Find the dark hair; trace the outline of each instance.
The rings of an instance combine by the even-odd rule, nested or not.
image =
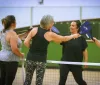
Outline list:
[[[78,34],[80,30],[81,23],[78,19],[76,22],[75,20],[78,30]]]
[[[1,21],[3,25],[5,21],[5,18],[4,17]]]
[[[15,23],[16,21],[15,17],[13,15],[9,15],[3,19],[2,20],[2,24],[4,24],[4,28],[3,31],[4,33],[7,29],[8,30],[12,23]]]

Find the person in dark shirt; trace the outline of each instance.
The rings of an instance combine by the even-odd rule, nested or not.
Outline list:
[[[34,70],[36,69],[36,85],[42,85],[43,81],[43,78],[46,66],[47,52],[47,50],[49,42],[51,42],[52,41],[61,43],[63,41],[67,41],[72,39],[75,38],[79,37],[79,34],[75,34],[68,36],[62,36],[55,34],[57,33],[51,32],[51,29],[54,23],[53,17],[50,15],[46,15],[44,16],[43,16],[40,22],[40,27],[36,27],[31,30],[24,42],[25,46],[27,46],[29,49],[29,51],[27,55],[26,64],[26,78],[24,84],[25,85],[30,85],[32,80]],[[32,43],[31,41],[32,39]]]
[[[63,49],[62,54],[62,59],[61,59],[62,61],[77,62],[82,62],[84,57],[84,62],[87,62],[88,60],[87,46],[88,46],[86,41],[84,37],[82,36],[81,36],[76,39],[71,39],[70,41],[61,43]],[[85,81],[83,80],[82,75],[82,66],[75,65],[61,64],[60,67],[60,78],[59,85],[65,85],[69,71],[71,71],[73,75],[75,80],[78,84],[79,85],[87,85]],[[72,21],[70,26],[70,30],[71,34],[79,34],[80,28],[80,26],[81,24],[79,20],[77,21]],[[86,64],[85,67],[87,67]]]

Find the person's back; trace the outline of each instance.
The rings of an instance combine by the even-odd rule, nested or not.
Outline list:
[[[43,62],[47,61],[46,60],[47,54],[47,49],[49,42],[50,41],[48,41],[44,38],[44,34],[49,30],[41,29],[43,28],[38,28],[37,34],[32,38],[32,40],[29,51],[27,59],[30,60],[38,61]]]
[[[7,35],[10,31],[11,30],[7,30],[4,34],[2,31],[1,36],[1,40],[0,38],[1,42],[1,46],[2,46],[0,53],[0,60],[3,61],[19,61],[19,57],[13,53],[10,45],[8,41],[7,43],[6,37]],[[18,46],[20,49],[22,42],[19,38],[18,40]]]

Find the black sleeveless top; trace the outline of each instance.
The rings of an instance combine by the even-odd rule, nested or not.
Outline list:
[[[27,55],[27,60],[37,61],[42,62],[46,62],[47,54],[47,52],[49,41],[48,41],[44,38],[44,34],[49,30],[41,29],[43,28],[38,28],[38,32],[37,33],[32,39],[32,43],[31,43],[29,51]]]

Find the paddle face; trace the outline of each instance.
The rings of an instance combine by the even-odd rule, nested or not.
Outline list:
[[[58,29],[54,26],[51,28],[51,31],[56,33],[59,34],[60,33]]]
[[[90,24],[90,22],[86,21],[81,25],[80,30],[80,34],[84,34],[89,38],[93,39],[92,35],[91,35],[90,31],[92,28]]]

